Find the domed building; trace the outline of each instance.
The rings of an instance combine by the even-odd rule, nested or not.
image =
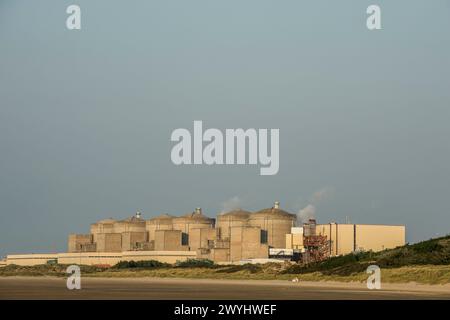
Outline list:
[[[182,232],[183,236],[183,244],[189,244],[189,235],[194,229],[198,229],[215,228],[215,219],[207,217],[208,216],[203,215],[201,208],[196,208],[194,212],[186,214],[182,216],[173,218],[172,222],[173,224],[173,230],[178,230]]]
[[[91,233],[87,235],[70,235],[69,242],[69,252],[85,252],[89,251],[106,252],[155,251],[161,252],[166,251],[195,251],[201,257],[208,258],[218,261],[238,261],[245,259],[267,258],[269,248],[286,248],[286,235],[290,233],[296,219],[295,215],[280,209],[279,202],[275,202],[274,207],[261,210],[253,213],[242,209],[238,209],[219,214],[216,220],[203,214],[201,208],[179,217],[165,213],[145,221],[139,212],[135,215],[123,220],[107,219],[101,220],[91,225]]]
[[[222,213],[217,216],[217,226],[216,226],[219,230],[219,235],[222,240],[227,240],[230,238],[231,228],[234,227],[239,227],[246,226],[248,222],[251,212],[244,210],[240,209],[236,209],[228,212]]]
[[[141,218],[140,212],[137,212],[135,215],[123,220],[117,221],[114,225],[114,229],[115,233],[121,234],[121,250],[123,251],[138,250],[144,247],[148,240],[148,234],[146,228],[146,221]]]
[[[318,261],[324,258],[364,250],[379,251],[404,245],[405,241],[405,226],[343,224],[333,223],[319,225],[313,220],[302,227],[295,228],[296,215],[280,209],[280,204],[277,200],[273,207],[260,210],[253,213],[245,210],[239,209],[219,214],[215,226],[215,219],[205,216],[199,207],[192,212],[179,217],[163,214],[145,221],[139,212],[136,215],[123,220],[107,219],[101,220],[91,225],[90,234],[70,234],[68,238],[68,253],[62,254],[58,261],[65,264],[80,263],[81,259],[87,264],[107,264],[111,265],[120,261],[159,260],[172,263],[188,259],[210,259],[216,262],[246,262],[253,260],[261,262],[267,259],[294,259],[295,254],[301,254],[304,261]],[[18,257],[13,263],[23,263],[23,257]],[[28,259],[37,261],[34,255]],[[48,256],[43,256],[42,260],[48,259]]]
[[[169,214],[166,213],[150,219],[146,221],[146,229],[148,233],[149,237],[149,241],[154,241],[155,239],[155,232],[158,230],[173,230],[173,220],[175,217]]]
[[[114,232],[118,233],[129,232],[146,232],[146,222],[145,220],[141,218],[141,214],[137,211],[136,215],[130,217],[126,219],[121,220],[114,223]]]
[[[93,242],[97,241],[98,234],[111,233],[115,233],[114,228],[115,223],[118,222],[114,219],[110,218],[106,219],[104,219],[96,222],[96,223],[91,224],[90,230],[90,234],[91,232],[93,238]]]
[[[214,227],[215,222],[215,218],[210,218],[202,214],[201,208],[196,208],[194,212],[190,213],[184,215],[179,217],[175,217],[172,221],[173,221],[173,230],[179,230],[183,232],[189,234],[190,229],[201,228],[207,228]]]
[[[296,215],[280,209],[280,204],[277,200],[272,208],[268,208],[252,213],[249,218],[248,223],[251,226],[257,227],[261,228],[261,241],[268,244],[271,248],[285,248],[286,242],[286,234],[290,234],[292,226],[295,226],[296,219]]]

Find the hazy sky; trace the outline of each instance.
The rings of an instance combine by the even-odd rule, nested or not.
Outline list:
[[[146,219],[164,212],[176,215],[187,213],[199,205],[209,217],[222,210],[224,202],[255,210],[272,206],[274,200],[280,200],[283,208],[294,213],[308,204],[314,193],[325,188],[331,194],[316,205],[318,222],[343,221],[348,215],[353,223],[406,224],[408,241],[416,241],[449,233],[450,227],[450,0],[416,1],[326,1],[272,0],[86,1],[38,1],[0,0],[0,256],[8,253],[65,250],[68,233],[87,233],[91,222],[107,217],[124,218],[140,209]],[[280,128],[280,172],[274,176],[259,176],[259,166],[174,166],[170,159],[170,134],[174,129],[184,127],[192,130],[193,120],[202,120],[206,128]],[[382,31],[369,31],[366,27],[366,7],[374,2],[382,8]],[[66,6],[75,3],[82,7],[82,31],[66,30]]]

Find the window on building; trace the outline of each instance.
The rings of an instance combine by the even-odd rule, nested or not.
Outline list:
[[[267,244],[268,240],[268,234],[267,230],[261,230],[261,243],[263,244]]]
[[[182,233],[182,240],[181,238],[182,242],[182,245],[188,245],[189,243],[189,241],[188,234],[184,233]]]

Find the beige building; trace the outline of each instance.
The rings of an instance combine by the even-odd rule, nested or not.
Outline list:
[[[316,224],[316,234],[321,235],[326,237],[329,243],[329,256],[342,255],[359,251],[380,251],[405,245],[405,226],[385,225],[344,224],[332,223],[327,224]],[[292,232],[286,236],[286,248],[299,249],[303,249],[303,228],[292,228]]]
[[[243,261],[263,261],[269,258],[286,258],[281,255],[298,255],[310,250],[310,257],[315,257],[312,252],[314,244],[305,232],[312,233],[320,239],[322,244],[326,243],[326,256],[333,256],[363,250],[377,251],[403,245],[405,241],[405,226],[397,226],[340,224],[314,224],[313,228],[295,227],[297,216],[281,209],[279,202],[275,202],[273,207],[260,210],[253,213],[241,209],[219,214],[217,220],[204,215],[199,207],[192,212],[178,217],[167,214],[163,214],[145,221],[139,212],[134,216],[123,220],[107,219],[101,220],[91,225],[89,234],[71,234],[68,238],[68,253],[54,254],[8,255],[6,264],[38,264],[50,262],[112,265],[122,260],[156,260],[164,262],[173,262],[190,258],[205,258],[221,263],[233,263]],[[323,247],[319,253],[323,256]]]
[[[116,264],[121,261],[135,261],[154,260],[167,263],[174,263],[178,261],[182,261],[196,258],[196,253],[189,251],[130,251],[126,252],[116,252],[112,253],[102,252],[94,252],[66,253],[44,254],[33,254],[7,255],[6,264],[10,265],[12,264],[25,266],[47,264],[53,262],[61,264],[96,265],[107,265],[111,266]]]
[[[272,208],[264,209],[254,213],[242,210],[236,210],[218,215],[217,224],[215,219],[205,216],[200,208],[196,208],[194,212],[178,217],[167,214],[161,215],[146,221],[142,219],[139,213],[133,217],[119,221],[112,219],[101,220],[91,225],[90,234],[70,234],[68,240],[68,253],[98,252],[147,251],[189,251],[196,252],[198,257],[210,259],[219,262],[234,262],[249,259],[269,258],[269,247],[284,248],[286,233],[290,232],[291,227],[295,224],[296,216],[280,209],[278,201]]]
[[[291,233],[287,234],[286,235],[286,248],[288,249],[292,249],[299,250],[303,248],[303,228],[301,227],[295,227],[291,228]]]
[[[183,243],[183,233],[179,230],[156,230],[155,232],[154,249],[158,251],[189,251],[189,247],[187,243]]]
[[[246,226],[242,227],[231,227],[230,242],[229,254],[230,256],[229,261],[233,262],[248,259],[268,258],[268,250],[269,246],[262,238],[262,232],[261,228],[253,226]]]
[[[275,248],[285,248],[285,240],[286,234],[290,233],[291,228],[294,227],[297,219],[296,215],[292,214],[280,209],[280,204],[277,200],[274,205],[274,207],[261,210],[251,214],[248,220],[248,225],[260,228],[262,231],[263,242],[268,244],[268,246]]]

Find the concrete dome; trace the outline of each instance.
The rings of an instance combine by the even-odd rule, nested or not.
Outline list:
[[[154,223],[164,221],[170,221],[175,217],[169,214],[165,213],[156,217],[150,218],[152,219],[147,220],[147,223]]]
[[[131,216],[133,217],[129,217],[129,218],[118,221],[118,222],[131,223],[140,223],[145,222],[145,220],[141,218],[135,217],[137,216]]]
[[[217,227],[220,233],[220,237],[225,240],[229,239],[231,232],[231,227],[237,227],[246,226],[248,222],[251,212],[244,210],[240,209],[236,209],[225,213],[219,214],[217,218]]]
[[[275,207],[263,209],[251,214],[248,222],[250,226],[260,227],[265,232],[262,241],[266,241],[270,247],[279,248],[284,248],[286,245],[286,234],[290,234],[291,228],[295,225],[296,215],[280,209],[278,200],[274,206]]]
[[[280,209],[272,207],[273,208],[268,208],[260,210],[251,214],[250,219],[255,218],[266,217],[270,218],[283,219],[287,219],[291,220],[292,219],[296,219],[296,215]]]
[[[116,221],[115,219],[110,218],[106,219],[100,220],[93,224],[102,224],[115,223]]]
[[[146,221],[140,217],[140,213],[139,215],[134,215],[128,218],[118,221],[114,223],[114,230],[116,233],[131,232],[146,232]]]
[[[215,223],[215,219],[204,216],[200,208],[196,208],[194,212],[186,214],[180,217],[176,217],[172,220],[173,222],[173,230],[179,230],[185,233],[189,234],[192,229],[201,228],[205,228],[214,227]]]
[[[222,213],[218,215],[218,219],[225,218],[248,219],[251,213],[252,212],[240,209],[236,209],[228,212]]]
[[[91,224],[90,228],[90,232],[93,236],[93,241],[96,242],[97,240],[97,235],[101,233],[115,233],[114,226],[117,221],[115,219],[109,218],[107,219],[100,220],[95,223]]]
[[[200,208],[196,208],[196,209],[194,212],[185,214],[185,215],[178,217],[174,218],[174,220],[181,221],[189,221],[208,222],[214,222],[214,218],[210,218],[204,215],[203,214]]]
[[[146,229],[148,232],[150,242],[151,241],[155,239],[155,231],[160,230],[172,230],[173,228],[173,220],[175,217],[169,214],[165,213],[155,217],[154,217],[146,221]]]

